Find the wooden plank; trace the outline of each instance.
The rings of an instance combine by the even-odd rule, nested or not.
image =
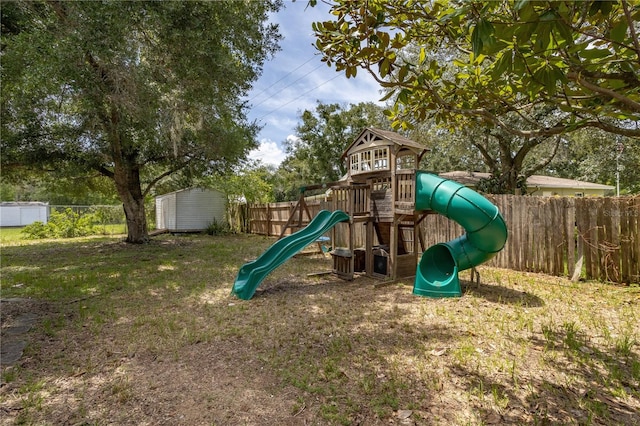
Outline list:
[[[555,254],[555,234],[558,234],[552,229],[553,221],[553,198],[547,198],[543,204],[541,210],[542,214],[540,219],[542,225],[545,230],[545,236],[543,248],[541,255],[541,268],[540,272],[551,274],[553,269],[552,265]]]
[[[549,242],[551,245],[551,250],[548,256],[547,264],[549,268],[547,273],[553,275],[558,276],[559,274],[558,254],[562,248],[562,217],[558,208],[558,198],[549,198],[549,209],[547,213],[547,217],[545,218],[546,226],[550,235]],[[558,229],[558,224],[560,224],[560,229]]]
[[[507,255],[503,259],[503,261],[500,266],[502,267],[510,262],[516,270],[521,270],[521,262],[519,238],[517,238],[517,234],[521,226],[519,209],[517,208],[514,197],[508,196],[510,197],[504,197],[506,210],[505,214],[508,214],[509,217],[508,222],[506,216],[504,217],[507,224],[508,235],[506,245],[508,249]]]
[[[598,242],[597,209],[597,205],[594,201],[591,206],[585,203],[586,214],[588,215],[588,227],[587,231],[589,236],[587,245],[585,245],[585,253],[589,253],[588,259],[590,259],[588,274],[587,278],[597,280],[599,277],[599,267],[598,262],[599,262],[597,246],[598,248]]]
[[[608,197],[604,199],[604,222],[606,241],[606,245],[607,253],[605,259],[605,268],[607,279],[614,282],[620,282],[620,230],[621,214],[620,210],[619,199],[611,198]]]
[[[574,202],[576,218],[576,224],[577,252],[578,250],[576,262],[580,262],[580,259],[582,259],[582,264],[586,269],[586,254],[584,249],[585,245],[585,217],[583,205],[581,198],[576,198]],[[574,274],[575,277],[575,271]]]
[[[505,263],[501,264],[501,267],[506,267],[509,261],[513,262],[514,269],[518,270],[522,270],[522,263],[521,246],[519,236],[520,230],[522,226],[520,210],[519,206],[517,205],[515,196],[504,197],[509,206],[510,216],[509,223],[507,224],[508,228],[508,233],[507,244],[511,249]]]
[[[627,212],[627,216],[629,224],[629,229],[630,249],[631,247],[629,261],[631,266],[630,275],[630,282],[640,284],[640,197],[637,196],[632,198],[629,204],[629,208]]]
[[[576,223],[574,198],[564,198],[564,212],[565,230],[566,248],[565,246],[567,269],[566,274],[572,278],[575,272],[576,260],[575,252],[576,246],[575,223]]]
[[[530,221],[530,211],[529,207],[527,203],[522,203],[524,204],[519,206],[521,219],[521,229],[519,230],[522,240],[520,244],[520,251],[522,259],[522,271],[529,271],[530,253],[530,241],[529,237],[528,228]]]
[[[544,246],[546,242],[546,237],[544,228],[542,227],[541,216],[541,202],[537,198],[533,201],[537,204],[533,211],[533,217],[531,233],[534,240],[533,255],[534,262],[533,269],[534,272],[541,272],[541,258],[543,258]]]
[[[604,201],[601,197],[593,200],[597,202],[596,216],[597,224],[597,243],[596,247],[597,251],[597,256],[598,274],[596,279],[603,280],[608,280],[606,269],[606,263],[609,253],[606,241],[606,229],[604,223]]]
[[[632,199],[619,199],[620,223],[620,247],[621,269],[620,280],[624,283],[629,283],[631,276],[631,263],[630,265],[632,247],[631,246],[630,232],[633,225],[629,219],[628,214],[632,205]]]
[[[595,242],[592,236],[592,227],[590,211],[584,199],[581,198],[576,200],[576,206],[580,206],[581,217],[582,219],[580,223],[581,227],[579,231],[581,236],[582,236],[583,246],[585,277],[587,279],[593,279],[594,275],[593,258],[594,260],[593,251],[593,245]]]
[[[557,240],[554,275],[559,276],[565,276],[565,259],[567,243],[566,228],[565,224],[566,222],[566,212],[564,206],[564,199],[558,197],[555,201],[555,213],[557,216],[556,220],[558,221],[556,226],[558,226],[557,233]]]

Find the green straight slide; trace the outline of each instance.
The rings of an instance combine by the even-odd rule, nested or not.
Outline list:
[[[447,297],[462,296],[457,272],[473,267],[489,260],[504,247],[507,239],[507,227],[497,207],[480,194],[454,181],[441,178],[428,172],[416,171],[416,210],[433,210],[460,224],[467,232],[461,236],[448,242],[434,245],[424,252],[417,267],[413,293],[420,296],[437,297]]]
[[[231,292],[241,299],[248,300],[252,298],[257,288],[267,275],[287,260],[313,242],[338,223],[350,220],[348,215],[344,211],[338,210],[332,212],[322,210],[306,227],[286,237],[279,240],[270,247],[257,259],[241,266]]]

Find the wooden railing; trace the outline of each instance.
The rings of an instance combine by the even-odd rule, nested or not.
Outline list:
[[[412,170],[400,170],[396,172],[396,189],[395,204],[401,208],[413,208],[415,201],[415,172]]]
[[[352,216],[359,216],[368,214],[370,209],[370,189],[368,186],[358,185],[352,185],[332,189],[332,194],[333,210],[341,210]]]

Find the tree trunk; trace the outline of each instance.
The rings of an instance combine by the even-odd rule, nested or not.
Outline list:
[[[123,203],[127,226],[127,237],[126,242],[140,244],[148,241],[148,235],[145,211],[144,200],[140,182],[139,167],[134,164],[129,164],[125,166],[116,164],[114,178],[118,194]]]

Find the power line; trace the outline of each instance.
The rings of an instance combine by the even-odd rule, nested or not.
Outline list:
[[[263,93],[267,91],[272,88],[280,82],[299,69],[305,65],[313,60],[316,56],[314,55],[306,61],[294,69],[289,72],[272,84],[259,92],[253,96],[249,99],[249,102],[260,96]]]
[[[339,77],[343,74],[340,73],[336,73],[336,75],[330,79],[323,82],[311,89],[301,94],[295,98],[281,105],[260,117],[257,121],[260,121],[267,116],[294,102],[297,100],[310,93],[322,86]]]
[[[321,63],[319,65],[310,71],[295,80],[287,85],[279,89],[281,91],[291,86],[301,80],[307,77],[312,73],[324,65],[325,64]],[[255,108],[265,102],[270,98],[268,97],[266,98],[260,102],[254,105],[251,106]]]

